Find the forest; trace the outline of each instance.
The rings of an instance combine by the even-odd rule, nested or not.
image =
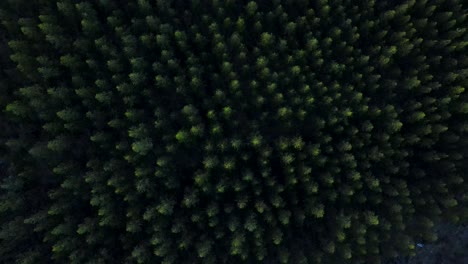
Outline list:
[[[468,248],[468,1],[459,0],[270,0],[53,0],[0,0],[0,264],[154,264],[256,264],[383,264],[387,263],[466,264]]]

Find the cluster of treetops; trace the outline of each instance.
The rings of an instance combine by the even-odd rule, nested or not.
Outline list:
[[[98,0],[2,0],[0,4],[0,263],[36,264],[41,263],[165,263],[273,263],[380,263],[383,259],[414,254],[415,244],[435,241],[434,225],[441,221],[466,222],[468,218],[468,89],[468,2],[461,0],[358,1],[296,0],[251,1],[225,0]]]

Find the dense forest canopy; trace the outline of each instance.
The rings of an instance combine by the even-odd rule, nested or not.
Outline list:
[[[184,263],[379,263],[388,258],[413,255],[416,243],[429,243],[437,238],[433,227],[442,220],[465,224],[468,219],[468,91],[468,2],[460,0],[359,1],[295,0],[252,1],[218,0],[127,0],[2,0],[0,4],[0,263]]]

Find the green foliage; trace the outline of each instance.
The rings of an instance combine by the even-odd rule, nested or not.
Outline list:
[[[443,220],[464,223],[468,220],[467,137],[468,118],[467,65],[467,6],[462,0],[414,0],[399,4],[394,1],[192,1],[71,1],[0,1],[0,263],[380,263],[383,259],[414,255],[416,242],[436,241],[434,226]]]

